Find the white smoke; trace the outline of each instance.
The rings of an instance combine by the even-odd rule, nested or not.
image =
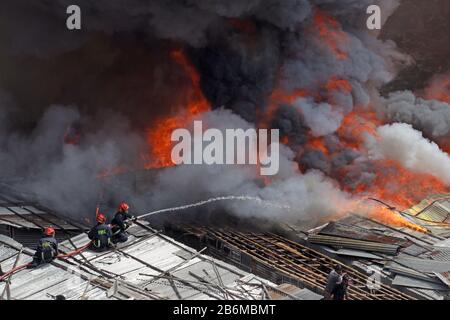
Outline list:
[[[440,149],[436,143],[430,141],[424,137],[420,131],[414,130],[412,126],[404,123],[394,123],[396,124],[380,126],[377,130],[377,138],[369,139],[367,143],[371,158],[374,159],[385,159],[398,161],[403,166],[416,172],[427,173],[435,176],[447,184],[450,184],[450,158],[448,154]]]

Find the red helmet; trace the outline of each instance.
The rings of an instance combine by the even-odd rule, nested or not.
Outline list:
[[[128,211],[130,207],[129,206],[127,203],[123,202],[122,201],[119,205],[118,210],[122,212],[124,212]]]
[[[55,235],[55,231],[54,228],[50,227],[46,227],[44,230],[44,235],[49,236],[53,236]]]
[[[101,213],[99,213],[96,217],[97,222],[100,223],[105,223],[106,221],[107,220],[105,215]]]

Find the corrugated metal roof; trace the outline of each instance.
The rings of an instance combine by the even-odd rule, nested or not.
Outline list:
[[[284,283],[280,285],[273,289],[269,290],[269,293],[272,299],[278,299],[282,300],[289,299],[293,296],[300,300],[320,300],[324,298],[322,295],[317,294],[310,290],[305,288],[301,289],[291,284]]]
[[[442,282],[444,284],[448,287],[446,288],[450,287],[450,272],[434,272],[434,273],[438,279],[439,278]]]
[[[384,259],[384,257],[366,252],[365,251],[346,249],[340,249],[336,251],[336,254],[343,256],[349,256],[361,258],[370,259],[380,260]]]
[[[401,245],[407,242],[405,239],[389,236],[375,231],[360,227],[356,225],[345,224],[343,220],[339,222],[331,222],[319,231],[319,235],[326,235],[359,240],[369,241],[374,242],[397,245]]]
[[[402,253],[407,254],[411,256],[415,256],[416,257],[429,251],[430,250],[421,246],[415,245],[417,244],[413,244],[409,246],[402,250]]]
[[[436,194],[438,195],[433,195],[421,201],[419,204],[415,205],[409,209],[405,210],[405,212],[414,216],[418,215],[418,214],[431,205],[435,202],[440,200],[441,199],[450,199],[450,194]]]
[[[100,253],[87,250],[81,255],[66,261],[58,259],[51,264],[47,264],[34,269],[25,269],[13,275],[10,287],[12,299],[48,299],[61,294],[68,299],[243,299],[260,299],[265,295],[263,287],[272,288],[276,285],[221,261],[199,254],[192,249],[167,237],[147,230],[146,235],[142,236],[142,228],[134,226],[130,230],[130,234],[139,234],[140,238],[132,235],[128,242],[120,245],[117,250]],[[10,270],[15,263],[20,244],[0,235],[0,261],[3,271]],[[79,248],[90,241],[84,233],[70,239]],[[32,250],[25,248],[19,260],[19,265],[31,261]],[[66,241],[60,244],[61,250],[65,252],[75,250],[70,242]],[[6,286],[3,281],[0,285],[0,296]],[[75,263],[75,267],[67,262]]]
[[[450,262],[450,248],[446,248],[442,247],[443,248],[435,247],[435,251],[434,249],[429,255],[431,259],[441,261]]]
[[[428,273],[437,272],[445,272],[450,271],[450,265],[448,262],[438,261],[437,260],[412,258],[400,257],[400,256],[395,259],[395,261],[402,265],[410,268],[417,271],[422,272]]]
[[[69,223],[64,219],[57,217],[54,215],[32,206],[19,207],[13,206],[8,206],[6,207],[0,207],[0,224],[8,224],[20,228],[39,229],[46,226],[52,225],[56,229],[75,230],[79,230],[82,226]]]
[[[338,223],[350,226],[353,232],[358,232],[359,227],[367,231],[362,233],[362,238],[369,232],[409,240],[401,248],[396,259],[384,254],[377,254],[381,259],[385,259],[384,270],[386,276],[392,281],[397,280],[391,284],[402,286],[412,294],[418,294],[421,298],[430,299],[442,299],[442,291],[448,292],[449,288],[443,285],[442,281],[437,278],[433,271],[440,270],[450,269],[447,259],[448,258],[443,252],[435,252],[432,257],[433,250],[437,251],[439,250],[446,251],[445,245],[450,247],[448,240],[442,241],[442,235],[437,236],[433,228],[433,234],[426,234],[418,233],[406,228],[391,227],[379,222],[357,215],[350,215],[337,221]],[[357,265],[364,269],[368,267],[364,262],[366,257],[357,252],[353,255],[351,253],[345,257],[353,262],[351,263]],[[324,249],[337,255],[339,250]],[[428,201],[422,209],[431,204]],[[346,239],[342,233],[340,239]]]
[[[419,219],[433,223],[442,223],[446,224],[450,223],[450,194],[445,194],[443,195],[435,195],[428,198],[422,201],[418,204],[405,211],[404,212]]]
[[[0,224],[8,225],[15,228],[36,229],[40,229],[47,226],[51,226],[57,230],[63,229],[70,232],[77,231],[82,231],[86,230],[86,226],[67,217],[56,214],[49,209],[44,207],[36,202],[29,200],[33,199],[33,195],[24,194],[12,189],[9,185],[0,182]]]
[[[317,235],[312,234],[308,236],[308,240],[310,243],[330,246],[338,249],[343,248],[357,250],[382,253],[393,255],[398,253],[400,246],[396,245],[373,242],[361,240],[355,240],[347,238],[330,236],[317,234]]]
[[[414,288],[428,289],[440,291],[446,291],[448,290],[447,286],[444,286],[444,285],[426,281],[415,278],[405,276],[401,275],[397,275],[394,279],[392,284],[398,286],[400,286]]]
[[[384,269],[388,270],[394,273],[395,274],[403,275],[414,278],[420,279],[425,281],[434,282],[440,282],[429,276],[428,276],[422,272],[417,271],[405,266],[397,264],[397,263],[390,261],[385,264]]]

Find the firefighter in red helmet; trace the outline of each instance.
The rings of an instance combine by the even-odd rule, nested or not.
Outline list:
[[[115,215],[111,223],[112,227],[113,235],[113,240],[112,238],[113,243],[120,243],[128,241],[128,235],[126,231],[131,225],[132,223],[131,221],[135,219],[129,212],[130,206],[125,202],[121,202],[118,207],[118,210]]]
[[[105,223],[107,220],[105,214],[99,213],[96,218],[97,222],[96,226],[95,226],[89,231],[88,236],[92,241],[91,247],[95,250],[100,251],[106,250],[112,246],[112,240],[111,242],[112,234],[111,227]]]
[[[55,238],[55,232],[54,228],[50,227],[46,227],[43,232],[43,235],[39,241],[32,263],[29,266],[29,268],[33,268],[38,266],[44,263],[50,263],[58,254],[58,244]]]

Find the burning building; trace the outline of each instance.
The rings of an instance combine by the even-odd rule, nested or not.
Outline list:
[[[259,219],[269,224],[280,222],[313,228],[327,221],[341,219],[350,211],[386,225],[424,233],[429,227],[407,215],[399,214],[431,195],[449,193],[450,171],[449,145],[450,109],[448,98],[448,41],[445,32],[449,7],[446,0],[434,1],[426,12],[430,19],[420,15],[425,3],[418,1],[247,0],[243,1],[179,0],[156,1],[136,0],[121,2],[78,0],[82,15],[82,30],[70,31],[65,28],[66,7],[74,3],[65,0],[29,2],[18,0],[1,2],[0,10],[0,182],[36,197],[42,205],[78,222],[90,223],[98,203],[105,209],[126,198],[139,213],[179,206],[216,197],[246,197],[260,201],[220,201],[186,213],[198,220],[210,216],[212,221]],[[192,129],[194,120],[202,120],[205,127],[223,131],[236,128],[279,129],[281,134],[280,169],[276,176],[260,176],[259,165],[174,165],[171,160],[173,130],[180,128]],[[366,7],[373,4],[381,6],[384,26],[381,32],[366,30]],[[421,30],[411,33],[403,12],[417,16],[416,21],[429,21]],[[431,42],[426,51],[418,44]]]

